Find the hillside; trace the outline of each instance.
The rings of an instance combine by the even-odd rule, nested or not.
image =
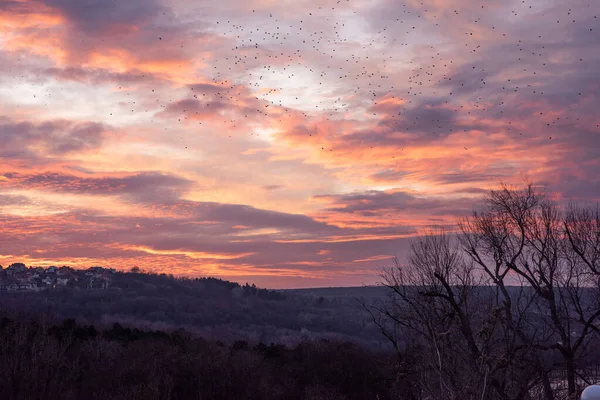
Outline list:
[[[361,288],[344,288],[274,291],[212,278],[183,279],[163,274],[159,275],[139,272],[120,272],[96,267],[91,271],[56,269],[25,268],[20,265],[0,271],[0,282],[6,282],[0,289],[0,300],[4,308],[52,315],[58,318],[75,318],[78,322],[110,325],[116,322],[129,326],[171,331],[182,328],[195,335],[230,342],[237,340],[293,345],[306,338],[327,338],[352,341],[371,347],[387,345],[357,300],[361,295]],[[60,285],[53,283],[31,289],[31,279],[46,279],[46,275],[58,275],[62,270],[71,277],[67,283]],[[372,292],[382,293],[382,288],[363,288],[366,299],[373,299]],[[21,287],[21,290],[9,290],[10,285]],[[90,279],[103,285],[90,285]],[[93,280],[91,276],[101,276],[102,280]]]

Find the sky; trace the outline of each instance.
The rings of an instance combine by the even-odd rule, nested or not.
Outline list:
[[[447,224],[469,215],[485,193],[502,182],[519,186],[526,180],[545,185],[555,198],[596,202],[600,196],[600,3],[592,0],[427,0],[247,0],[194,1],[188,0],[1,0],[0,5],[0,264],[102,266],[127,270],[136,266],[148,271],[186,276],[211,276],[271,288],[369,285],[380,281],[378,271],[406,253],[410,239],[431,225]]]

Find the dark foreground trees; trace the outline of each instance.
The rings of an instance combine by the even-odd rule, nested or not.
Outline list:
[[[104,329],[88,325],[80,325],[69,319],[57,324],[47,322],[41,317],[30,318],[20,314],[8,317],[0,315],[0,397],[7,400],[28,399],[224,399],[311,399],[315,400],[360,399],[411,399],[400,381],[396,380],[397,368],[388,355],[375,353],[350,344],[323,340],[301,343],[294,348],[278,345],[254,344],[239,340],[231,345],[191,337],[181,330],[171,333],[133,329],[116,324]]]
[[[407,264],[402,266],[396,259],[396,265],[383,273],[384,284],[391,290],[390,303],[371,309],[374,319],[400,352],[414,351],[418,373],[415,383],[424,399],[575,399],[586,384],[597,383],[600,345],[600,298],[599,294],[600,262],[600,213],[598,208],[572,205],[563,206],[552,200],[541,190],[530,183],[523,191],[502,186],[485,197],[485,207],[460,222],[456,235],[448,230],[431,231],[413,242]]]

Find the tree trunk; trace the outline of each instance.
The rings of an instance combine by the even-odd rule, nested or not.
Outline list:
[[[542,373],[542,380],[544,392],[546,399],[547,400],[554,400],[554,395],[550,380],[550,379],[547,372]]]
[[[568,400],[576,400],[577,394],[576,382],[575,373],[575,365],[572,353],[567,357],[566,366],[567,379],[568,391]]]

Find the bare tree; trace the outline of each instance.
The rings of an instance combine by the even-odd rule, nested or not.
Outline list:
[[[476,264],[465,257],[458,243],[447,229],[431,230],[411,243],[411,249],[407,265],[401,265],[396,258],[394,267],[385,271],[382,276],[384,283],[390,290],[391,296],[390,301],[377,307],[373,314],[382,331],[399,347],[418,349],[419,364],[419,384],[424,394],[433,399],[487,399],[495,397],[504,399],[521,398],[527,392],[530,381],[523,378],[528,374],[510,375],[514,371],[510,367],[518,356],[524,357],[529,349],[526,345],[516,349],[514,332],[500,329],[497,299],[489,290],[480,290],[486,283],[484,277],[475,270]],[[404,341],[399,345],[398,338]]]
[[[382,274],[383,282],[390,290],[390,301],[372,310],[376,321],[400,352],[398,337],[399,332],[408,337],[422,349],[421,366],[421,385],[430,398],[481,398],[516,399],[543,398],[550,400],[562,398],[576,398],[581,382],[586,382],[583,362],[593,340],[597,340],[600,305],[598,293],[598,278],[600,271],[600,210],[581,206],[560,207],[543,190],[529,183],[523,190],[517,190],[504,185],[484,198],[484,207],[458,223],[458,235],[454,235],[448,230],[432,231],[412,242],[406,266],[402,266],[396,259],[395,265]],[[566,390],[562,390],[556,376],[565,373]]]
[[[493,232],[491,246],[471,247],[472,241],[464,241],[471,258],[477,262],[487,271],[488,267],[479,260],[492,255],[503,267],[503,276],[495,283],[502,286],[509,272],[520,278],[519,283],[531,288],[537,311],[537,318],[531,318],[535,328],[527,331],[529,343],[544,352],[549,351],[562,362],[558,367],[566,372],[568,398],[576,398],[578,390],[576,380],[578,361],[583,358],[600,314],[600,308],[592,296],[592,290],[597,281],[598,231],[590,209],[573,207],[563,210],[542,191],[529,184],[525,190],[517,191],[504,186],[499,191],[492,191],[487,200],[488,210],[472,219],[482,228],[479,233]],[[463,237],[468,237],[474,233],[463,229]]]

